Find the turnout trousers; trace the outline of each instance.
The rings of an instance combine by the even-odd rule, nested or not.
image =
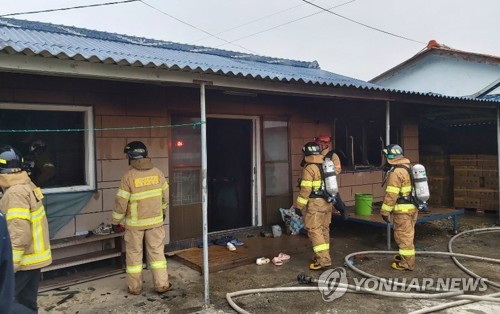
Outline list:
[[[164,246],[163,242],[165,237],[165,231],[163,225],[155,228],[143,230],[126,229],[124,237],[126,253],[126,275],[129,292],[135,294],[139,294],[142,289],[143,251],[146,250],[147,262],[153,278],[154,287],[157,292],[163,292],[167,291],[169,287],[169,283],[167,267],[167,263],[164,252]],[[145,247],[142,246],[144,242]]]
[[[330,245],[330,225],[332,217],[332,204],[331,204],[320,198],[311,198],[306,206],[304,216],[304,225],[308,233],[308,236],[312,244],[315,255],[314,259],[322,266],[331,266]]]
[[[415,256],[414,238],[415,230],[415,226],[418,214],[418,211],[414,211],[409,213],[397,213],[393,214],[394,232],[394,238],[399,248],[399,259],[397,262],[400,267],[405,268],[410,270],[414,270],[416,265]]]

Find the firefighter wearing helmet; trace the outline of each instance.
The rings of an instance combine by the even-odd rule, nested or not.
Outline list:
[[[383,168],[387,170],[384,182],[386,185],[386,191],[381,210],[382,217],[386,223],[390,223],[390,216],[392,213],[394,228],[394,237],[399,249],[399,254],[395,256],[391,267],[396,270],[414,270],[415,266],[415,258],[414,235],[418,211],[416,207],[411,201],[412,182],[409,171],[410,167],[410,162],[403,154],[403,149],[398,145],[392,144],[381,150],[386,158],[387,165]]]
[[[315,138],[314,141],[320,146],[321,150],[321,154],[327,158],[331,159],[333,162],[335,167],[335,171],[338,176],[341,173],[342,169],[340,159],[339,157],[334,151],[331,147],[332,140],[330,136],[326,135],[322,135]]]
[[[331,145],[332,143],[332,138],[327,135],[322,135],[315,138],[314,140],[321,148],[321,153],[325,159],[330,159],[333,163],[336,175],[338,177],[342,170],[340,159],[338,155],[334,151]],[[335,200],[333,203],[333,207],[341,214],[343,219],[346,220],[347,218],[347,208],[341,198],[339,192],[335,195]]]
[[[308,142],[302,148],[304,156],[305,165],[303,167],[299,194],[295,202],[294,207],[302,211],[304,218],[304,225],[310,239],[314,253],[313,260],[309,267],[312,270],[317,270],[331,266],[330,247],[330,235],[329,228],[332,216],[332,205],[325,198],[323,194],[322,187],[323,178],[322,177],[321,167],[324,157],[321,153],[321,148],[316,142]]]
[[[141,141],[133,141],[126,145],[124,150],[129,162],[129,169],[123,176],[116,196],[115,207],[112,214],[112,222],[113,230],[117,231],[120,223],[124,221],[125,229],[124,242],[125,240],[127,284],[129,293],[136,295],[140,294],[142,290],[143,250],[146,251],[148,266],[151,271],[155,290],[159,293],[167,292],[171,287],[168,276],[166,259],[164,253],[165,230],[163,225],[168,205],[168,184],[162,171],[155,167],[148,155],[147,147]]]
[[[8,230],[11,238],[13,263],[15,275],[15,296],[12,309],[16,313],[36,313],[38,308],[37,301],[38,289],[41,269],[52,263],[48,222],[43,203],[43,195],[40,189],[30,179],[26,171],[22,171],[23,163],[23,158],[17,150],[11,146],[5,145],[0,147],[0,186],[3,192],[3,196],[0,201],[0,208],[6,217]]]
[[[43,188],[56,185],[56,169],[53,155],[49,151],[46,144],[43,140],[37,140],[32,142],[29,148],[29,154],[27,157],[27,161],[29,161],[30,167],[30,176],[35,184]]]

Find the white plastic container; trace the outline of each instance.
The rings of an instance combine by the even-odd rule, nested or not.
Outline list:
[[[282,234],[282,230],[280,225],[273,225],[272,227],[272,231],[273,237],[280,237]]]

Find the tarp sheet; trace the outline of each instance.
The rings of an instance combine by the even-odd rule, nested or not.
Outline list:
[[[48,220],[49,226],[50,238],[53,238],[57,232],[73,219],[85,206],[95,192],[93,191],[88,191],[84,192],[76,192],[56,194],[44,194],[44,204]]]

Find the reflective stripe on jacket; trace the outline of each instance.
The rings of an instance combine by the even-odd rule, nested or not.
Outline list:
[[[50,265],[52,261],[49,236],[49,228],[45,210],[42,202],[43,196],[40,190],[31,181],[25,171],[11,174],[0,174],[0,186],[5,189],[4,195],[0,201],[0,207],[6,215],[7,222],[12,244],[14,267],[15,271],[37,269]]]
[[[398,204],[397,201],[400,196],[409,196],[412,190],[411,179],[407,169],[400,167],[391,169],[386,184],[386,191],[383,203],[381,209],[383,215],[387,215],[391,212],[396,213],[406,213],[415,211],[416,209],[415,205],[411,204]],[[389,161],[390,165],[401,165],[408,168],[410,167],[410,161],[406,158],[397,158]]]
[[[314,155],[312,156],[305,156],[305,162],[307,163],[303,169],[302,174],[300,186],[300,191],[295,203],[295,207],[301,209],[305,208],[308,204],[311,193],[313,191],[321,190],[322,180],[321,173],[319,169],[323,160],[323,155]]]
[[[164,175],[158,168],[154,167],[149,158],[144,158],[131,161],[131,166],[127,173],[122,177],[120,186],[116,195],[115,208],[112,214],[112,218],[113,224],[119,224],[124,218],[126,228],[133,228],[139,230],[144,230],[162,225],[168,206],[168,193],[169,187]]]

